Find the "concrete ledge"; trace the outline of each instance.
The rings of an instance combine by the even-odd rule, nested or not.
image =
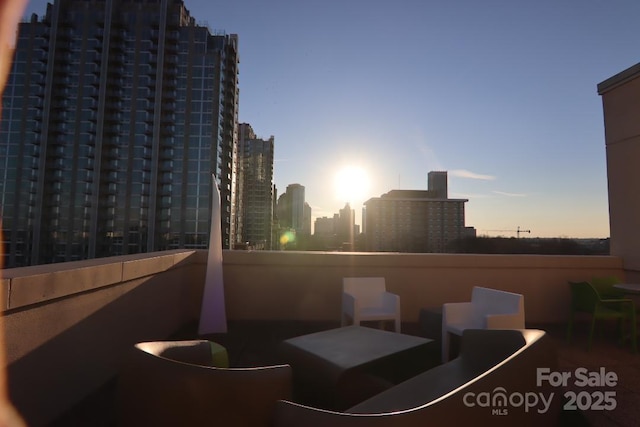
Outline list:
[[[9,379],[9,393],[12,401],[29,425],[46,425],[69,408],[116,375],[124,355],[135,342],[157,339],[164,339],[198,318],[205,270],[206,252],[184,251],[163,252],[7,270],[2,285],[11,300],[4,313],[7,370]]]
[[[491,254],[457,254],[425,253],[403,253],[331,252],[261,251],[224,251],[224,266],[248,263],[252,265],[264,265],[321,266],[394,267],[449,268],[453,267],[506,268],[561,268],[566,269],[583,268],[622,269],[622,258],[607,256],[556,255],[513,255]]]
[[[7,303],[5,310],[16,309],[79,293],[93,290],[127,281],[160,273],[169,269],[195,255],[196,251],[168,251],[146,254],[140,254],[118,257],[102,258],[83,261],[27,267],[3,270],[2,275],[3,293],[6,286]]]
[[[603,95],[615,88],[622,85],[639,76],[640,76],[640,63],[632,66],[605,80],[597,85],[597,90],[599,95]]]

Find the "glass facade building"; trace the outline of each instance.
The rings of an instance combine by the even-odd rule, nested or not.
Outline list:
[[[238,88],[238,36],[212,33],[207,27],[198,25],[180,0],[159,0],[142,2],[121,0],[56,1],[48,5],[45,15],[20,24],[12,68],[4,95],[0,136],[0,189],[5,267],[40,264],[178,248],[207,248],[209,236],[212,174],[216,177],[221,194],[223,246],[229,248],[235,232],[235,157],[237,153]]]

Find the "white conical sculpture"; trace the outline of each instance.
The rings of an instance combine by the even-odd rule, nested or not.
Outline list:
[[[227,328],[225,301],[223,279],[223,270],[221,224],[220,201],[220,194],[215,175],[212,175],[212,198],[210,234],[207,266],[198,333],[201,335],[215,333],[227,333]]]

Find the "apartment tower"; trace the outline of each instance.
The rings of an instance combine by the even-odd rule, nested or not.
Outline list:
[[[238,36],[213,33],[206,27],[197,24],[181,0],[161,0],[138,2],[119,0],[56,0],[42,17],[35,16],[20,25],[12,69],[4,95],[0,137],[1,183],[0,194],[7,267],[66,261],[177,248],[207,248],[209,233],[213,173],[221,192],[223,247],[230,247],[235,226],[235,159],[237,147],[238,89]]]
[[[273,172],[274,150],[274,136],[267,139],[258,138],[250,125],[242,122],[239,126],[238,163],[238,189],[237,193],[238,209],[237,231],[239,243],[244,244],[253,249],[272,249],[273,207]]]
[[[428,176],[428,190],[392,190],[380,197],[370,199],[364,203],[366,246],[367,251],[428,252],[447,252],[450,243],[468,235],[469,231],[465,226],[465,204],[468,199],[449,199],[447,192],[447,172],[431,172]]]

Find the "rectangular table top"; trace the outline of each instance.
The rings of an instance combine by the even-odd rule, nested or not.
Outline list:
[[[306,353],[311,354],[332,364],[335,368],[343,371],[365,365],[398,353],[429,344],[432,340],[419,337],[360,326],[349,326],[310,334],[289,339],[284,341],[284,345]]]

